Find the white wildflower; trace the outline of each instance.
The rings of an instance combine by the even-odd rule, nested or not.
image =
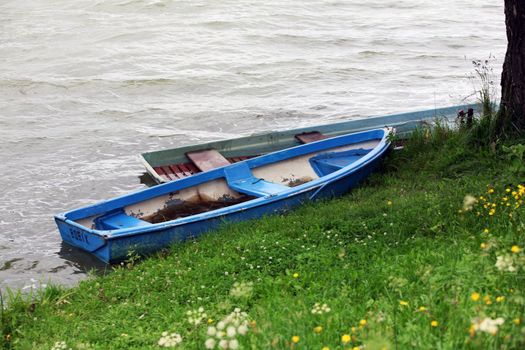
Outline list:
[[[243,336],[247,334],[248,330],[247,326],[243,324],[238,327],[237,331],[240,335],[244,335]]]
[[[229,341],[229,349],[233,349],[234,350],[239,348],[239,344],[237,339],[233,339]]]
[[[214,349],[216,344],[216,340],[212,338],[208,338],[205,343],[206,350],[207,349]]]
[[[240,298],[247,298],[251,296],[253,289],[253,283],[251,282],[235,282],[232,288],[229,293],[231,297]]]
[[[217,331],[215,327],[214,326],[210,326],[209,328],[208,326],[207,334],[208,336],[212,336],[212,337],[216,335]]]
[[[498,330],[498,327],[504,323],[505,321],[504,319],[500,317],[495,319],[492,319],[487,317],[487,318],[482,319],[478,318],[473,319],[472,322],[472,327],[475,331],[479,331],[489,333],[493,335],[497,334]]]
[[[468,194],[464,197],[463,204],[463,209],[464,211],[468,211],[472,210],[473,206],[477,203],[477,199],[473,196]]]
[[[330,312],[331,310],[326,303],[321,305],[320,303],[315,303],[311,311],[312,314],[321,314]]]
[[[502,255],[504,256],[499,256],[498,255],[497,260],[495,265],[498,270],[502,271],[515,272],[516,268],[513,264],[513,260],[512,256],[508,255]]]
[[[228,342],[229,344],[228,340],[223,339],[223,341],[222,339],[219,343],[219,347],[223,349],[227,349],[228,347]]]
[[[237,332],[236,333],[236,328],[233,326],[228,326],[227,330],[226,331],[227,336],[231,338],[235,337],[235,336]]]
[[[71,350],[71,348],[68,348],[66,342],[64,341],[56,341],[51,349],[52,350]]]
[[[201,323],[203,319],[207,318],[207,314],[204,312],[204,308],[202,307],[197,308],[199,309],[187,311],[186,315],[188,316],[188,322],[192,325],[196,326],[200,324]]]
[[[163,332],[161,337],[158,342],[158,345],[162,347],[174,347],[181,343],[182,342],[182,338],[180,334],[176,333],[169,333],[166,331],[164,332]]]
[[[239,349],[239,342],[237,337],[246,335],[248,331],[248,315],[239,308],[236,308],[234,311],[218,322],[216,326],[209,326],[207,332],[208,338],[205,343],[206,349],[214,349],[217,347],[220,349]]]

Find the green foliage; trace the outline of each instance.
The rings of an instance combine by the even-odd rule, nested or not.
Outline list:
[[[517,144],[508,147],[503,144],[502,149],[506,157],[505,158],[509,161],[510,165],[509,166],[509,170],[517,175],[522,175],[525,171],[524,152],[525,154],[525,145],[521,144]]]
[[[230,224],[197,240],[175,245],[168,252],[140,261],[132,254],[128,262],[108,275],[91,278],[72,289],[49,287],[43,292],[24,297],[11,291],[7,308],[2,312],[1,349],[51,349],[56,342],[63,341],[73,349],[156,349],[164,331],[182,335],[181,349],[203,349],[208,326],[205,317],[199,324],[189,324],[187,312],[198,315],[200,306],[213,327],[237,307],[248,313],[249,332],[237,338],[241,348],[248,349],[351,349],[359,345],[371,349],[484,349],[489,348],[512,349],[524,348],[525,294],[525,253],[512,247],[525,248],[525,214],[519,202],[525,194],[525,187],[519,187],[521,177],[510,161],[523,157],[522,145],[509,146],[510,153],[501,154],[486,147],[470,145],[468,134],[455,132],[443,123],[432,129],[418,129],[402,151],[393,151],[386,160],[383,172],[370,177],[366,184],[343,198],[311,204],[288,214],[237,224]],[[504,318],[495,335],[472,329],[478,320]],[[506,255],[517,271],[503,271],[495,266]],[[329,311],[317,313],[315,305],[327,304]]]

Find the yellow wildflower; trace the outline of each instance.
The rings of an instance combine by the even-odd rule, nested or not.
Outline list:
[[[298,343],[300,341],[300,337],[298,336],[293,336],[292,338],[292,342],[294,343]]]
[[[365,326],[367,323],[366,319],[362,319],[359,321],[359,325],[361,326]]]
[[[475,292],[471,294],[471,300],[474,301],[478,301],[480,298],[480,294],[476,292]]]
[[[298,274],[297,272],[293,274],[293,278],[298,278],[299,276],[299,272]]]
[[[402,306],[407,306],[410,304],[406,301],[401,300],[400,302],[399,300],[399,304]]]
[[[520,325],[521,321],[521,319],[519,318],[515,318],[513,321],[514,324],[519,325]]]
[[[353,347],[352,350],[360,350],[360,347],[356,346],[357,347]]]
[[[341,337],[341,341],[345,344],[349,343],[351,339],[350,335],[346,334],[345,334]]]
[[[475,325],[472,324],[469,328],[469,334],[472,338],[476,333],[476,329]]]
[[[388,200],[390,201],[387,201],[387,205],[390,206],[392,205],[392,201]]]
[[[510,188],[506,188],[506,190],[504,190],[508,193],[512,191],[511,190]]]
[[[521,249],[519,246],[515,245],[514,244],[511,248],[511,251],[514,253],[518,253],[522,250]]]
[[[326,346],[321,349],[323,350],[330,350],[329,347]]]
[[[490,195],[491,194],[494,193],[494,189],[489,187],[487,191]]]
[[[418,310],[422,312],[427,311],[427,308],[423,306],[420,306]]]
[[[489,229],[487,228],[486,227],[483,231],[483,233],[487,234],[488,232],[489,234]]]
[[[318,326],[314,328],[314,332],[318,334],[322,332],[323,328],[322,326]]]
[[[431,326],[434,327],[438,327],[439,324],[438,321],[434,320],[432,321],[431,322]]]
[[[213,319],[209,318],[207,321],[208,324],[212,324],[213,323]]]
[[[351,327],[351,331],[352,333],[356,333],[356,327]]]
[[[480,244],[480,248],[482,249],[486,249],[487,248],[487,244],[483,242],[483,243]]]
[[[486,305],[491,305],[492,303],[491,298],[490,300],[490,296],[486,295],[488,296],[486,296],[482,299],[485,301]]]
[[[500,296],[496,297],[496,302],[497,302],[499,303],[504,301],[505,297],[503,296]]]

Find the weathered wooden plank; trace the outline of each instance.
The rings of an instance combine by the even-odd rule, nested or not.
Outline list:
[[[317,131],[313,131],[311,132],[303,133],[295,135],[295,138],[299,140],[301,143],[305,144],[321,140],[328,138],[329,137]]]
[[[193,163],[197,168],[204,172],[209,170],[228,165],[231,163],[217,151],[213,149],[208,149],[206,150],[200,150],[186,153],[186,155]]]

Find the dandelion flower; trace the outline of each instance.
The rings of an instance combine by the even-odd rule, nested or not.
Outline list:
[[[511,252],[514,253],[518,253],[522,250],[521,249],[519,246],[515,245],[514,244],[511,248]]]
[[[359,321],[359,325],[364,327],[367,323],[366,319],[362,319]]]
[[[299,276],[299,272],[298,274],[297,272],[293,274],[293,278],[298,278]]]
[[[503,296],[499,296],[496,298],[496,302],[500,303],[504,301],[505,297]]]
[[[294,343],[298,343],[300,341],[300,337],[295,335],[296,336],[292,336],[292,342]]]
[[[402,306],[407,306],[410,304],[406,301],[401,300],[400,302],[399,300],[399,304]]]
[[[391,206],[392,205],[392,201],[388,200],[387,203],[388,206]]]
[[[438,327],[439,323],[438,321],[434,320],[432,320],[430,324],[431,324],[432,327]]]
[[[471,300],[476,302],[477,301],[480,299],[480,294],[476,292],[475,292],[471,294]]]
[[[515,318],[513,321],[514,324],[516,325],[520,325],[521,321],[521,319],[519,318]]]
[[[418,310],[422,312],[427,311],[427,308],[423,306],[420,306]]]
[[[324,350],[330,350],[330,348],[326,346],[325,346],[321,349]]]
[[[341,338],[342,343],[346,344],[350,342],[351,338],[350,335],[346,334],[344,334]]]
[[[488,228],[485,228],[483,231],[483,233],[488,234],[490,232]]]
[[[480,244],[480,248],[484,250],[487,248],[487,244],[483,242],[483,243]]]
[[[322,326],[318,326],[314,328],[314,332],[318,334],[322,332],[323,328]]]

